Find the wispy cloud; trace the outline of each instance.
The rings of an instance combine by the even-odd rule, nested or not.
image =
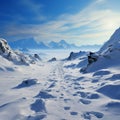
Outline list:
[[[65,39],[69,41],[70,42],[74,42],[78,44],[97,44],[95,43],[101,44],[107,40],[115,29],[119,27],[120,23],[120,13],[110,9],[110,8],[105,5],[108,4],[107,0],[93,0],[95,1],[81,11],[75,14],[63,14],[61,15],[55,20],[50,21],[43,24],[31,25],[33,24],[24,25],[18,26],[20,25],[16,25],[6,26],[9,28],[7,32],[7,36],[33,36],[36,40],[41,41],[46,40],[44,41],[54,40],[56,41],[61,39]],[[40,10],[40,6],[36,7],[36,5],[32,7],[36,12],[39,8]],[[33,5],[34,4],[29,4],[29,6]]]

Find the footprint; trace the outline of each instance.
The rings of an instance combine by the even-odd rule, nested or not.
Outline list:
[[[98,99],[100,96],[98,94],[94,93],[89,93],[87,97],[89,99]]]
[[[91,120],[92,117],[90,116],[94,115],[96,118],[100,119],[98,118],[103,118],[104,114],[99,112],[91,111],[92,112],[87,112],[83,113],[82,117],[84,117],[84,119]]]
[[[91,111],[93,112],[89,112],[98,118],[103,118],[104,114],[103,113],[97,112]]]
[[[78,92],[80,91],[76,92],[83,98],[87,97],[88,93],[84,92]]]
[[[71,107],[68,106],[64,107],[64,110],[70,110],[70,108]]]
[[[75,112],[73,111],[69,113],[72,115],[78,115],[78,112]]]
[[[94,79],[93,78],[92,83],[96,83],[100,81],[98,79]]]
[[[86,105],[91,103],[91,101],[86,99],[80,99],[79,101],[84,104]]]
[[[67,102],[71,100],[72,99],[64,99],[64,102]]]
[[[84,92],[82,92],[78,91],[74,93],[73,96],[79,96],[79,95],[84,98],[86,96]]]
[[[77,82],[75,82],[72,84],[80,86],[81,85]]]
[[[73,96],[77,96],[79,94],[75,93],[74,92]]]
[[[45,91],[40,91],[40,93],[34,97],[46,99],[54,98],[56,97],[50,94]]]
[[[82,114],[82,116],[84,119],[91,120],[91,116],[89,112],[86,112]]]
[[[35,111],[36,113],[39,112],[45,112],[46,114],[46,110],[44,101],[42,99],[38,99],[32,104],[31,105],[31,110]]]
[[[96,93],[84,92],[79,92],[79,93],[82,98],[93,99],[98,99],[100,96]]]

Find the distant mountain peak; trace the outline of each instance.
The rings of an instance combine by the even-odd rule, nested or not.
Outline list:
[[[65,44],[68,43],[64,40],[60,40],[59,44],[60,43]]]
[[[64,40],[60,40],[59,42],[51,41],[48,45],[50,48],[55,49],[69,49],[74,48],[72,49],[77,48],[79,48],[74,44],[70,44],[68,43]]]

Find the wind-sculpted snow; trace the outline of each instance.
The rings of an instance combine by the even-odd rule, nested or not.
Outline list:
[[[104,86],[97,90],[99,92],[113,99],[117,99],[120,100],[120,85],[108,85]]]
[[[109,111],[110,111],[116,114],[116,113],[119,114],[120,108],[120,102],[114,101],[110,101],[112,102],[107,102],[109,103],[105,104],[105,108]]]
[[[102,71],[98,71],[93,74],[93,76],[101,76],[104,75],[102,76],[110,74],[110,71],[108,71],[102,70],[104,71],[100,70]]]
[[[36,79],[28,79],[23,81],[22,82],[22,83],[15,87],[14,88],[14,89],[18,89],[26,87],[29,87],[37,84],[38,82],[38,80]]]
[[[106,80],[117,81],[115,80],[120,80],[120,74],[113,74],[112,76],[106,79]]]

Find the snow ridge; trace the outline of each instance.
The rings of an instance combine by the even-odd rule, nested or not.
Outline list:
[[[120,66],[120,61],[119,63],[120,57],[120,53],[119,55],[120,51],[120,27],[119,30],[118,28],[106,43],[105,43],[97,53],[93,53],[97,55],[97,58],[94,62],[94,57],[93,57],[90,55],[89,54],[88,59],[88,63],[90,59],[93,61],[93,62],[89,63],[91,64],[86,65],[86,67],[80,70],[83,72],[93,72],[97,70],[103,69],[111,67],[115,67]],[[89,56],[91,57],[89,59]]]

